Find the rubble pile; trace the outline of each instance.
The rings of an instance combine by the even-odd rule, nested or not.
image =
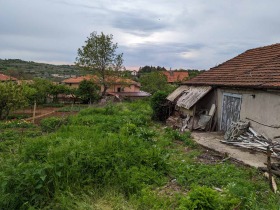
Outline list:
[[[277,158],[280,158],[280,143],[277,142],[267,138],[263,135],[258,134],[258,133],[249,126],[249,122],[246,122],[241,121],[237,122],[233,122],[228,130],[225,134],[224,138],[225,140],[220,142],[227,144],[258,151],[266,152],[268,148],[271,150],[273,156]]]

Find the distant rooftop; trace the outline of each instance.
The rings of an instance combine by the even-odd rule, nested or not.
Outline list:
[[[180,82],[184,81],[188,79],[189,75],[187,71],[164,71],[162,72],[167,78],[167,82],[169,83]]]
[[[17,79],[13,77],[7,75],[1,74],[0,75],[0,81],[11,81],[9,80],[13,81],[17,81]]]

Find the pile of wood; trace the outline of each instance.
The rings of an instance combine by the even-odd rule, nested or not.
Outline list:
[[[273,156],[277,158],[280,158],[280,143],[271,140],[262,135],[259,134],[249,126],[249,123],[245,122],[240,122],[236,123],[233,123],[230,128],[226,133],[225,136],[225,140],[220,142],[227,144],[236,146],[253,150],[258,151],[266,152],[268,147],[269,147],[272,153],[272,157]]]

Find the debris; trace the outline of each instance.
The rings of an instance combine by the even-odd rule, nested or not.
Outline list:
[[[271,185],[273,186],[271,186],[274,193],[277,193],[277,185],[275,180],[273,176],[271,180],[272,184]],[[265,171],[264,176],[269,179],[269,174],[270,173],[266,172]]]
[[[251,149],[255,151],[259,151],[266,152],[267,150],[268,145],[269,147],[273,157],[280,158],[280,143],[269,139],[263,135],[261,135],[253,129],[254,128],[249,127],[249,122],[246,122],[241,121],[237,122],[233,122],[228,130],[225,134],[224,138],[225,140],[220,142],[248,149]]]
[[[213,189],[219,192],[223,192],[223,190],[222,189],[217,187],[213,187]]]
[[[213,120],[215,114],[216,106],[217,105],[213,104],[212,105],[209,111],[207,110],[202,109],[196,112],[196,106],[191,110],[186,110],[183,112],[179,109],[174,112],[172,116],[171,116],[166,120],[166,124],[171,127],[176,128],[177,128],[182,132],[187,129],[192,130],[202,130],[209,131],[214,128],[212,125],[212,118]]]
[[[224,162],[230,159],[232,157],[228,157],[224,158],[221,162]]]

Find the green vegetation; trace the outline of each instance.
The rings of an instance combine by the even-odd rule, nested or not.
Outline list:
[[[54,84],[48,80],[42,79],[35,79],[33,83],[29,84],[18,84],[14,82],[9,81],[0,83],[0,120],[9,118],[10,112],[27,106],[32,105],[36,102],[38,104],[46,104],[47,100],[47,97],[51,96],[54,104],[56,105],[58,102],[58,94],[67,94],[71,90],[64,85],[58,84]]]
[[[177,88],[177,85],[172,85],[167,82],[167,77],[163,74],[160,72],[150,72],[152,73],[148,73],[140,77],[140,81],[142,88],[142,90],[146,91],[152,94],[153,94],[158,91],[162,91],[171,92]]]
[[[89,80],[83,80],[79,85],[78,89],[76,91],[76,95],[77,95],[81,98],[82,102],[88,104],[88,103],[91,104],[96,101],[100,98],[99,93],[100,87],[96,85],[93,81]]]
[[[53,117],[49,117],[44,119],[40,122],[41,126],[43,132],[53,132],[55,131],[60,127],[65,124],[67,124],[67,119],[65,118]]]
[[[263,176],[255,169],[234,165],[228,162],[224,162],[208,165],[197,160],[202,151],[190,138],[190,133],[182,134],[169,128],[165,129],[160,125],[151,121],[152,110],[148,102],[137,101],[129,103],[110,104],[104,107],[83,109],[77,116],[71,117],[58,128],[57,119],[46,119],[51,128],[59,129],[55,132],[34,138],[39,133],[36,126],[19,125],[19,133],[23,128],[25,133],[22,137],[8,131],[18,123],[0,123],[0,129],[5,132],[5,136],[0,142],[0,209],[144,209],[266,209],[279,209],[280,202],[279,195],[271,193],[267,182]],[[221,188],[220,192],[214,189]]]
[[[89,105],[84,105],[78,104],[80,105],[73,105],[73,104],[70,106],[65,106],[58,110],[56,111],[61,112],[78,112],[82,110],[83,109],[87,108],[88,106]]]
[[[10,113],[10,111],[15,110],[19,108],[24,107],[28,102],[26,95],[28,95],[28,91],[24,91],[27,89],[21,88],[23,87],[13,82],[0,82],[0,119],[3,119],[8,117]]]
[[[168,93],[163,91],[159,91],[155,92],[151,99],[151,107],[153,111],[152,115],[152,119],[161,121],[165,121],[168,117],[168,107],[166,104],[166,98],[168,95]]]

